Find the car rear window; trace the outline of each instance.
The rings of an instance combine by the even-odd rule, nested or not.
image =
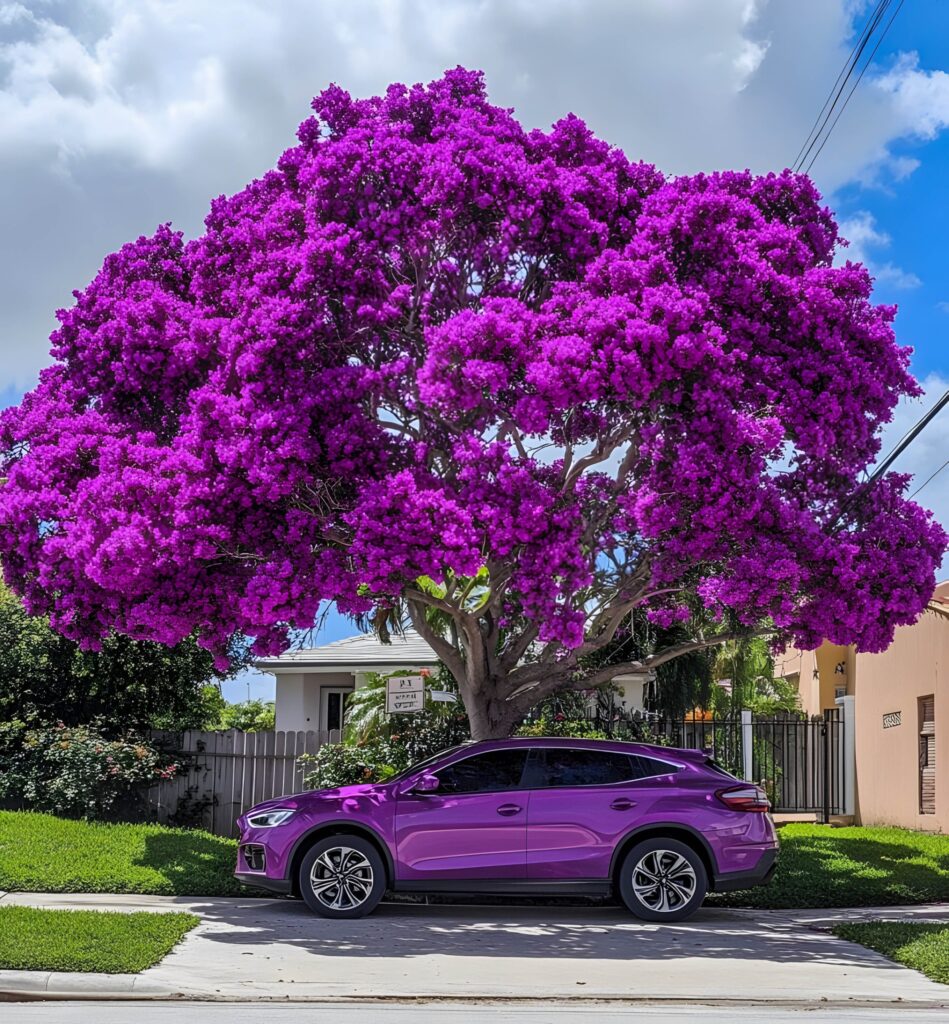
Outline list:
[[[612,785],[665,774],[675,771],[675,767],[647,757],[626,754],[622,752],[548,747],[536,749],[528,768],[528,783],[531,788],[568,788]]]
[[[706,758],[705,763],[704,761],[705,766],[715,773],[730,780],[741,781],[738,777],[733,774],[712,758]]]

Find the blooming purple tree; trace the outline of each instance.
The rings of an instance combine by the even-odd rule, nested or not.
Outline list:
[[[0,490],[0,554],[8,583],[66,635],[92,644],[110,630],[173,644],[198,629],[203,645],[222,653],[235,633],[253,636],[260,654],[283,649],[291,630],[310,627],[325,601],[352,615],[410,618],[458,680],[476,738],[506,734],[531,706],[560,687],[585,687],[764,624],[778,637],[812,648],[824,638],[876,651],[926,606],[947,538],[927,512],[903,497],[906,478],[892,474],[867,487],[860,482],[899,397],[920,393],[891,328],[895,309],[870,303],[871,277],[860,265],[833,266],[837,226],[807,177],[726,173],[669,178],[598,140],[572,115],[545,132],[524,130],[510,112],[488,104],[480,75],[459,69],[426,87],[392,86],[384,97],[356,102],[336,86],[324,91],[276,168],[234,196],[213,201],[204,236],[187,243],[167,225],[112,254],[52,335],[54,359],[36,389],[2,418],[5,484]],[[689,639],[627,666],[588,667],[638,606],[660,624],[695,623]]]

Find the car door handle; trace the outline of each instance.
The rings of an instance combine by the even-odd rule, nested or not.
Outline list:
[[[512,816],[518,814],[522,809],[519,805],[513,804],[503,804],[497,807],[497,814],[504,816]]]
[[[615,810],[627,810],[636,806],[636,802],[628,798],[616,798],[610,805],[611,808]]]

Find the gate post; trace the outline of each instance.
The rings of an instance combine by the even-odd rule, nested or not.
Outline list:
[[[843,745],[842,774],[843,806],[842,813],[846,816],[855,816],[855,697],[851,695],[835,698],[836,705],[840,707],[843,720]]]
[[[742,709],[741,716],[742,753],[743,769],[743,777],[745,781],[753,781],[753,741],[752,714],[751,710]]]

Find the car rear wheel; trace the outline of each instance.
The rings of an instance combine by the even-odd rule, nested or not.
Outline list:
[[[385,866],[375,846],[367,840],[354,835],[334,835],[319,841],[305,854],[300,865],[298,881],[300,894],[310,910],[322,917],[342,919],[359,918],[372,912],[380,901],[386,889]]]
[[[643,920],[672,922],[682,920],[692,915],[701,905],[707,893],[708,883],[706,869],[699,854],[686,844],[674,839],[653,838],[643,841],[632,848],[626,856],[620,869],[619,890],[624,904],[636,916]]]

